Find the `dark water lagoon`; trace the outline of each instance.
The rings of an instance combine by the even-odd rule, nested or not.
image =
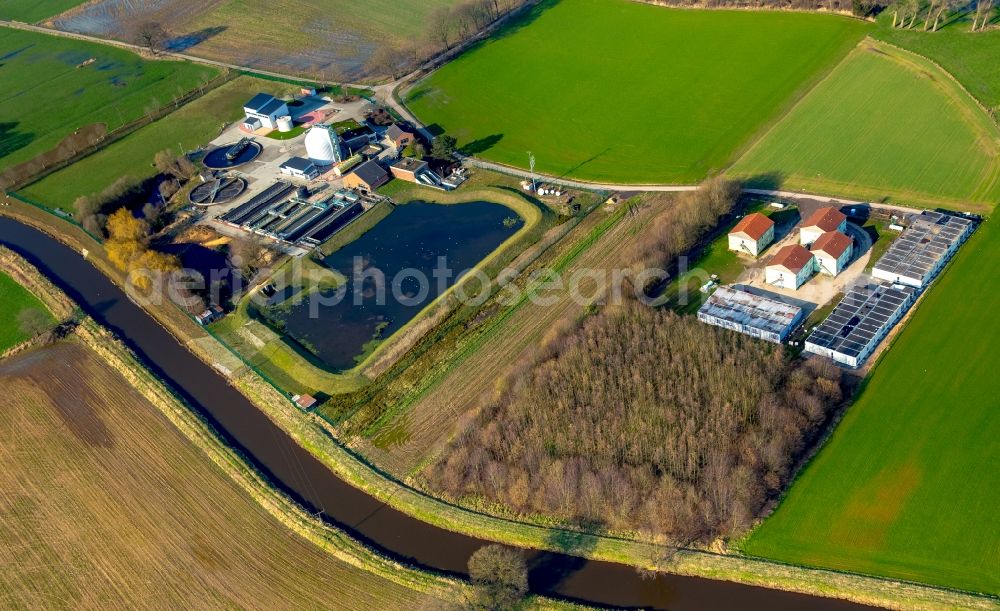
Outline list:
[[[523,226],[523,219],[507,207],[495,203],[475,202],[447,205],[432,204],[418,201],[395,207],[392,213],[359,238],[324,259],[325,265],[343,274],[349,281],[338,290],[315,293],[279,315],[285,333],[312,352],[329,368],[341,370],[350,368],[382,339],[391,336],[456,281],[460,275],[476,265]]]

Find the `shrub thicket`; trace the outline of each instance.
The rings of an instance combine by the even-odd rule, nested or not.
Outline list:
[[[840,373],[825,361],[792,362],[783,348],[637,303],[608,308],[555,339],[514,368],[501,391],[485,403],[476,421],[455,440],[443,459],[426,470],[430,484],[454,498],[477,494],[525,513],[541,513],[615,529],[637,529],[684,542],[743,531],[787,481],[793,464],[808,446],[829,409],[841,400]]]

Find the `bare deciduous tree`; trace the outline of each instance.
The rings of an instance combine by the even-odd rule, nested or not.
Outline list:
[[[455,26],[453,16],[450,10],[447,6],[441,6],[431,12],[428,18],[428,24],[427,28],[428,34],[431,40],[443,47],[445,51],[452,49],[451,40]]]
[[[165,42],[169,39],[169,35],[162,25],[157,22],[148,21],[140,24],[136,31],[136,43],[144,47],[151,53],[155,55],[161,51]]]
[[[973,32],[984,30],[991,20],[995,3],[995,0],[977,0],[971,28]]]

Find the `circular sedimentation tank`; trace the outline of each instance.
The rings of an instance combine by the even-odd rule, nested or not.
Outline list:
[[[210,151],[206,154],[203,160],[203,164],[208,168],[218,170],[233,168],[250,162],[257,158],[262,150],[261,144],[251,141],[234,157],[230,159],[228,153],[241,143],[233,143],[221,146]]]
[[[245,191],[247,184],[244,179],[237,177],[224,177],[207,181],[194,188],[189,195],[189,201],[195,205],[208,206],[225,203],[233,200],[238,197]]]

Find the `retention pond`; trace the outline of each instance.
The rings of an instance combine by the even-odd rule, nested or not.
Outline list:
[[[398,206],[384,219],[360,237],[325,258],[324,264],[349,279],[341,288],[308,295],[284,312],[273,313],[281,319],[284,332],[307,348],[332,369],[348,369],[381,339],[392,335],[450,286],[465,272],[480,262],[523,225],[523,220],[505,206],[484,202],[441,205],[416,201]]]

